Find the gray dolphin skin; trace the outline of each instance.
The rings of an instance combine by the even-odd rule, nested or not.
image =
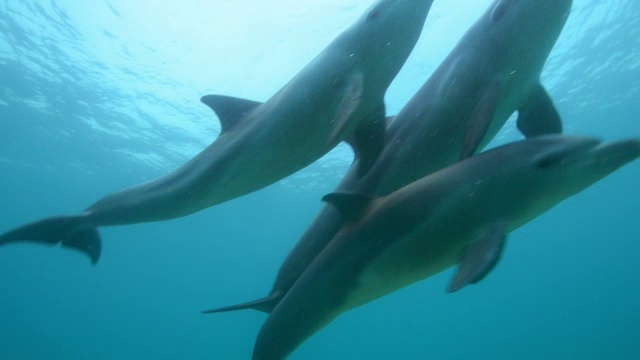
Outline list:
[[[540,83],[540,72],[568,17],[572,4],[572,0],[499,0],[492,3],[487,10],[467,32],[434,73],[388,126],[384,148],[378,159],[364,177],[358,176],[358,159],[335,191],[349,191],[375,196],[386,195],[411,182],[454,163],[461,157],[466,157],[486,145],[514,112],[518,110],[518,126],[526,136],[561,132],[562,126],[557,111]],[[251,308],[269,313],[318,254],[338,232],[345,222],[333,206],[325,206],[283,262],[271,292],[267,297],[246,303],[205,311],[211,313]],[[355,146],[357,157],[367,151]]]
[[[266,360],[283,359],[305,340],[321,329],[342,313],[458,264],[458,268],[447,290],[456,291],[468,284],[477,283],[493,269],[501,255],[507,234],[532,220],[565,199],[581,191],[624,165],[640,156],[640,140],[636,139],[604,144],[593,138],[579,137],[542,136],[502,146],[471,157],[416,181],[386,196],[374,199],[366,195],[351,193],[332,193],[323,198],[336,206],[349,222],[312,262],[267,318],[257,338],[253,359]]]
[[[0,245],[20,241],[34,241],[47,244],[57,244],[83,252],[95,263],[100,259],[101,243],[96,227],[166,220],[184,216],[263,188],[301,169],[319,158],[348,136],[367,150],[359,171],[360,175],[365,173],[382,149],[385,117],[384,94],[406,60],[421,34],[432,0],[379,0],[358,20],[338,37],[279,91],[263,104],[233,97],[213,95],[203,96],[202,101],[216,112],[221,122],[221,133],[213,143],[177,170],[163,178],[104,197],[78,215],[53,217],[22,226],[0,236]]]

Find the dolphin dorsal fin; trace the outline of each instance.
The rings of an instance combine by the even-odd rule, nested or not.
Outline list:
[[[275,307],[283,297],[279,292],[270,295],[264,298],[240,304],[218,308],[209,310],[202,311],[200,312],[204,314],[208,314],[226,312],[249,309],[257,310],[263,312],[267,313],[271,313]]]
[[[340,213],[347,219],[350,220],[356,218],[369,204],[374,198],[367,195],[355,193],[343,192],[336,192],[325,195],[322,199],[324,201],[330,203],[337,208]]]
[[[473,242],[463,249],[459,256],[459,266],[457,271],[447,288],[447,292],[454,292],[469,284],[475,284],[482,280],[495,267],[499,260],[503,251],[506,238],[508,222],[496,222],[488,228]]]
[[[221,134],[232,129],[237,124],[239,120],[243,118],[250,112],[262,104],[259,102],[235,97],[220,95],[206,95],[201,98],[201,102],[202,102],[213,110],[221,121]]]

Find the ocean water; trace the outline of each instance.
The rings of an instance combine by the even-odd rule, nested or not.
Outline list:
[[[217,120],[198,98],[213,92],[265,101],[371,4],[370,0],[272,0],[150,1],[4,0],[0,2],[0,232],[46,216],[78,212],[103,195],[165,175],[213,141],[220,130]],[[101,261],[95,266],[78,253],[24,243],[0,248],[0,359],[248,359],[265,314],[249,311],[204,316],[198,311],[266,296],[283,259],[320,209],[320,197],[333,190],[351,162],[351,150],[343,144],[315,164],[263,190],[189,216],[171,221],[100,229],[104,245]],[[452,295],[444,292],[451,270],[346,313],[305,342],[290,359],[640,359],[640,266],[639,261],[640,161],[634,162],[511,234],[500,264],[484,281]],[[541,76],[564,120],[566,132],[613,140],[640,135],[640,7],[637,0],[575,0],[571,16]],[[388,113],[395,114],[416,91],[490,1],[486,0],[436,0],[419,43],[387,94]],[[495,140],[495,145],[520,138],[511,120]]]

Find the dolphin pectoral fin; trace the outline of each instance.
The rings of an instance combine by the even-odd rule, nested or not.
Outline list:
[[[97,263],[101,254],[101,242],[99,234],[96,228],[92,227],[88,227],[84,225],[85,217],[81,215],[76,216],[62,216],[49,218],[25,225],[4,234],[0,236],[0,246],[5,244],[25,241],[29,241],[53,245],[60,243],[64,247],[76,250],[88,255],[93,265]]]
[[[500,82],[496,80],[491,82],[486,88],[480,99],[473,110],[465,128],[464,135],[464,141],[460,157],[461,160],[471,156],[477,151],[484,138],[489,127],[494,117],[497,104],[500,94],[500,90],[501,86]]]
[[[385,141],[385,130],[390,118],[385,117],[385,108],[383,103],[375,112],[354,132],[345,140],[350,144],[354,151],[356,158],[358,159],[357,170],[358,177],[363,177],[373,165],[379,156],[383,149]]]
[[[201,101],[215,112],[221,123],[221,133],[228,131],[234,127],[240,119],[244,118],[246,114],[252,111],[263,103],[229,96],[219,95],[206,95],[201,98]]]
[[[527,138],[541,135],[561,133],[563,129],[561,118],[547,92],[542,85],[538,83],[533,90],[529,99],[523,106],[518,109],[517,127]]]
[[[462,250],[459,259],[459,266],[457,271],[447,288],[447,292],[454,292],[469,284],[475,284],[482,280],[496,265],[499,260],[503,250],[506,238],[507,222],[500,222],[494,224],[488,229],[475,241]]]
[[[366,195],[346,192],[336,192],[325,195],[322,199],[323,201],[328,202],[335,206],[341,214],[341,215],[350,220],[358,216],[370,203],[374,199],[371,197]]]
[[[335,126],[329,138],[329,144],[336,144],[343,139],[345,130],[352,119],[353,114],[360,104],[362,95],[364,91],[364,75],[360,72],[354,72],[345,80],[345,84],[341,91],[342,95],[333,117],[330,121]]]
[[[271,313],[272,311],[282,298],[279,293],[275,293],[264,298],[249,302],[225,307],[202,311],[200,312],[203,314],[208,314],[226,312],[249,309],[257,310],[266,313]]]

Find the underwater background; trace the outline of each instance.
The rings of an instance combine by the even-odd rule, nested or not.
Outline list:
[[[372,0],[216,0],[152,1],[0,0],[0,232],[46,216],[77,213],[104,195],[167,174],[212,142],[220,131],[216,117],[198,98],[212,92],[265,101],[370,6]],[[0,248],[0,359],[250,359],[256,334],[266,316],[253,310],[204,316],[198,311],[260,298],[269,292],[280,264],[322,206],[321,196],[333,190],[350,164],[353,153],[342,144],[321,160],[288,178],[262,190],[184,218],[164,222],[102,228],[103,254],[96,267],[77,252],[23,243]],[[636,161],[511,234],[501,262],[486,280],[452,295],[444,292],[451,270],[348,312],[305,342],[290,359],[640,359],[640,161]],[[541,77],[564,120],[566,134],[583,134],[611,140],[640,136],[640,3],[636,0],[574,0],[572,13]],[[473,22],[491,4],[489,0],[435,0],[418,45],[386,95],[388,114],[395,114],[418,89]],[[511,119],[493,145],[520,139]]]

